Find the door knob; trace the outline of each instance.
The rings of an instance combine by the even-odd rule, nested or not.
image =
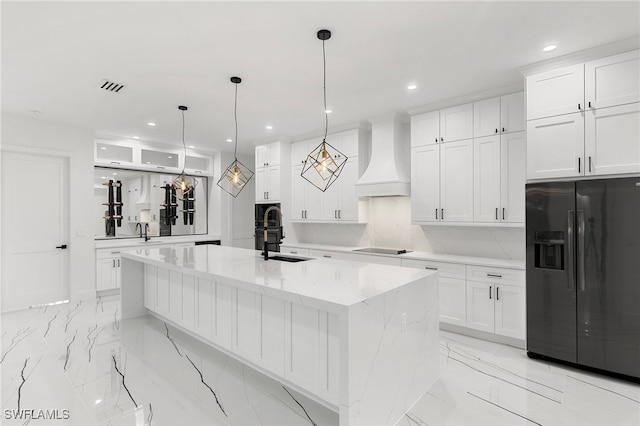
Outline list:
[[[58,246],[55,247],[58,249],[67,249],[67,245],[65,244]]]

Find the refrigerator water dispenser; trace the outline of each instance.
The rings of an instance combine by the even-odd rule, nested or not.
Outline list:
[[[534,233],[535,253],[535,267],[545,269],[564,270],[564,249],[565,239],[564,232],[560,231],[537,231]]]

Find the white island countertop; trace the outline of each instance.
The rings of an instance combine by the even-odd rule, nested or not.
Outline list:
[[[275,260],[265,261],[258,251],[223,246],[203,245],[202,246],[175,248],[151,248],[121,252],[122,257],[215,281],[233,283],[237,286],[282,298],[335,311],[367,300],[433,274],[431,271],[393,266],[329,259],[306,257],[312,260],[294,263]],[[280,253],[268,253],[272,256]]]

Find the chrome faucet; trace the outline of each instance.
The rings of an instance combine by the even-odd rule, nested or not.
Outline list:
[[[264,217],[263,228],[264,226],[263,248],[264,260],[268,260],[268,216],[271,211],[276,211],[278,221],[278,225],[281,225],[282,218],[283,214],[280,208],[276,206],[270,206],[265,212]]]
[[[137,231],[139,227],[140,232],[140,236],[141,238],[144,237],[145,241],[146,242],[150,240],[150,238],[148,235],[149,228],[149,224],[147,223],[144,224],[144,228],[142,225],[143,224],[139,222],[137,223],[136,224],[136,229]],[[143,233],[143,229],[144,231],[144,236]]]

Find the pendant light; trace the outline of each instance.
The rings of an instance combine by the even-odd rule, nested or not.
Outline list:
[[[331,38],[331,31],[324,29],[317,32],[317,38],[322,41],[323,55],[323,91],[324,97],[325,129],[324,136],[321,143],[307,155],[302,169],[301,176],[323,192],[327,190],[336,180],[344,168],[348,159],[349,158],[326,141],[328,129],[328,114],[326,98],[326,66],[325,41]]]
[[[231,77],[230,81],[235,84],[234,116],[235,126],[235,137],[234,160],[226,169],[217,183],[218,186],[234,197],[237,197],[242,190],[254,175],[254,172],[240,162],[237,158],[238,129],[237,118],[237,96],[238,84],[242,82],[240,77]]]
[[[185,121],[184,112],[188,110],[188,107],[184,106],[179,106],[178,108],[182,114],[182,140],[184,151],[184,159],[182,172],[174,179],[172,184],[173,188],[182,190],[183,194],[187,194],[192,192],[195,188],[199,182],[194,177],[185,175],[186,157],[185,130]]]

